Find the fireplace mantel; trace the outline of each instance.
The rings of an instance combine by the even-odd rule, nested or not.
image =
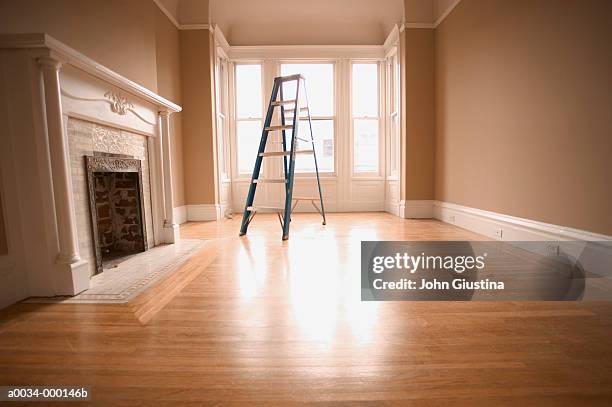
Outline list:
[[[0,273],[0,285],[11,291],[14,300],[29,296],[74,295],[88,288],[90,276],[88,263],[80,256],[75,216],[75,193],[73,189],[67,131],[68,119],[75,118],[139,134],[145,137],[149,156],[152,219],[154,244],[173,243],[178,239],[178,227],[173,217],[171,165],[169,116],[181,111],[181,107],[94,61],[46,34],[0,35],[0,126],[2,133],[10,135],[0,140],[1,177],[2,197],[6,207],[11,270]]]

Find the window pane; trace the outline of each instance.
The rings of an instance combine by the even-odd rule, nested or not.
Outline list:
[[[378,120],[374,119],[362,119],[354,121],[354,172],[378,172],[379,147],[378,126]]]
[[[306,79],[306,86],[310,111],[311,115],[316,116],[334,116],[334,84],[333,73],[334,69],[333,64],[281,64],[281,75],[284,76],[296,74],[302,74]],[[291,99],[295,97],[296,87],[296,81],[283,83],[283,95],[284,99]]]
[[[368,116],[369,117],[378,117],[378,64],[370,63],[372,64],[353,64],[352,70],[353,116],[358,117]]]
[[[398,115],[396,114],[391,117],[390,144],[390,173],[393,175],[397,175],[398,167],[398,160],[399,140],[399,136]]]
[[[237,164],[239,173],[244,174],[252,174],[253,169],[259,146],[261,135],[261,125],[260,121],[237,121],[237,158],[238,162]]]
[[[334,124],[333,120],[313,120],[312,125],[319,172],[334,172]],[[303,155],[299,154],[296,157],[296,162],[295,171],[303,173],[315,172],[314,157],[311,153]],[[299,132],[299,137],[303,139],[310,140],[310,131],[307,120],[300,123]],[[308,150],[312,149],[312,145],[310,141],[297,140],[297,146],[296,150]],[[290,140],[292,131],[286,131],[287,139]]]
[[[261,77],[261,65],[236,65],[236,92],[237,118],[258,118],[262,117],[262,108],[261,104],[262,100]]]
[[[217,152],[219,162],[219,166],[222,178],[225,178],[227,176],[226,161],[225,138],[224,136],[225,126],[225,121],[224,116],[218,115],[217,128],[218,154]]]

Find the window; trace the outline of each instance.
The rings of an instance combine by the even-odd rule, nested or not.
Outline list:
[[[253,170],[261,136],[262,116],[262,97],[261,74],[261,65],[257,64],[238,64],[235,69],[236,77],[235,83],[236,111],[236,138],[237,160],[237,169],[239,174],[251,174]]]
[[[387,69],[388,87],[387,91],[388,109],[388,130],[389,137],[388,144],[388,158],[387,171],[389,176],[394,177],[398,177],[399,167],[399,138],[400,140],[399,130],[399,67],[397,59],[397,53],[395,53],[387,58]]]
[[[296,74],[302,74],[306,79],[306,95],[300,95],[300,99],[306,101],[301,96],[307,96],[312,122],[312,129],[319,172],[333,172],[335,159],[334,132],[335,113],[334,108],[334,65],[330,63],[307,63],[303,64],[281,64],[281,76]],[[296,155],[295,172],[307,173],[314,172],[315,168],[312,155]],[[296,90],[296,82],[285,82],[282,89],[284,99],[289,99],[294,97]],[[307,121],[302,121],[299,127],[300,131],[299,138],[310,139],[311,133]],[[306,149],[311,148],[310,142],[298,141],[297,149]],[[287,137],[291,137],[291,132],[287,131]]]
[[[378,85],[378,63],[360,63],[352,65],[352,109],[353,131],[353,172],[358,173],[370,173],[379,171],[379,108]]]
[[[229,172],[227,166],[229,159],[227,145],[227,71],[227,61],[222,58],[217,58],[216,73],[217,76],[215,84],[216,88],[217,106],[217,151],[219,174],[222,180],[229,177]]]

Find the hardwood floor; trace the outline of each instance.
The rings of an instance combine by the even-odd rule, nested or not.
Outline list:
[[[295,214],[289,242],[282,242],[279,223],[274,215],[257,215],[246,237],[238,238],[239,219],[183,225],[181,236],[214,239],[216,255],[211,263],[204,260],[210,253],[199,254],[183,266],[186,278],[181,278],[173,298],[160,300],[166,305],[137,316],[133,305],[104,305],[18,304],[0,312],[0,385],[91,385],[95,404],[136,406],[232,404],[263,405],[290,405],[304,402],[353,405],[464,405],[468,406],[519,405],[610,405],[612,401],[612,302],[570,302],[566,303],[506,302],[361,302],[359,298],[360,240],[481,239],[479,235],[433,220],[403,220],[383,213],[328,215],[328,226],[322,226],[317,215]],[[153,292],[145,300],[149,302],[157,295]]]

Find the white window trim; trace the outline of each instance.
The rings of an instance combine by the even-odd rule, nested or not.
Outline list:
[[[216,153],[219,161],[219,178],[221,182],[227,182],[231,181],[232,168],[231,167],[231,153],[230,130],[229,105],[230,95],[229,82],[231,65],[225,53],[218,47],[217,62],[215,66],[216,81],[221,83],[221,91],[216,94],[217,114],[217,124],[216,128],[218,133],[219,126],[218,122],[219,118],[223,119],[223,134],[217,134],[217,137],[221,139],[223,150]],[[225,76],[221,77],[219,69],[223,69]],[[220,147],[218,138],[217,140],[217,148]]]
[[[385,126],[383,118],[387,115],[384,102],[385,88],[384,62],[377,59],[360,59],[358,60],[351,60],[349,64],[349,123],[350,145],[350,163],[351,179],[358,180],[371,180],[384,179],[386,165],[385,154]],[[378,116],[368,117],[370,116],[353,116],[353,64],[377,64],[378,82]],[[379,129],[378,134],[379,141],[378,156],[378,167],[377,171],[367,172],[355,172],[354,151],[354,121],[361,119],[378,120],[378,125]]]
[[[252,175],[252,170],[248,173],[241,173],[238,164],[238,149],[237,130],[239,121],[259,121],[262,127],[265,119],[265,113],[264,111],[267,107],[267,103],[265,95],[266,92],[264,88],[264,65],[262,60],[245,60],[232,61],[232,65],[231,69],[232,73],[232,77],[230,82],[232,99],[231,98],[232,126],[230,138],[231,142],[232,154],[231,160],[232,176],[232,181],[241,181],[250,180]],[[250,117],[246,118],[238,118],[237,112],[236,85],[236,67],[239,65],[260,65],[262,74],[260,79],[262,92],[261,93],[261,103],[262,109],[261,114],[261,118]]]

